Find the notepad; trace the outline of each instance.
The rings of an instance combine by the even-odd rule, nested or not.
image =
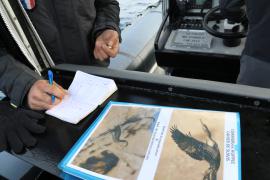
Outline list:
[[[93,111],[109,97],[118,89],[113,79],[106,78],[100,77],[88,74],[81,71],[77,71],[75,76],[68,90],[68,95],[64,97],[61,103],[57,105],[51,109],[46,111],[46,114],[50,115],[62,120],[73,124],[77,124],[81,120]]]

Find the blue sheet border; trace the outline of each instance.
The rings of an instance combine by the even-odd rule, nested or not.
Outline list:
[[[71,159],[72,157],[84,141],[92,131],[102,119],[104,115],[109,109],[111,106],[112,102],[109,102],[103,110],[98,117],[93,123],[83,134],[71,149],[64,158],[58,165],[59,169],[63,170],[64,172],[69,173],[76,176],[81,177],[85,179],[92,179],[101,180],[101,179],[90,175],[76,170],[67,166],[66,166]]]
[[[237,149],[238,155],[238,180],[241,180],[242,178],[242,172],[241,168],[242,170],[241,161],[241,130],[240,117],[240,113],[237,113],[237,130],[238,134],[237,135],[238,139],[237,143],[238,141],[237,147],[238,145]]]

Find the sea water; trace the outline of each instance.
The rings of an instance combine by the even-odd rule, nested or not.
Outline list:
[[[160,1],[161,0],[118,0],[118,1],[120,5],[120,27],[122,30],[126,27],[132,24],[132,22],[143,15],[150,7],[157,6]]]

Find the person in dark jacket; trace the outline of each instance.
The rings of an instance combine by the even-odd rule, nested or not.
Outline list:
[[[32,65],[28,61],[21,51],[18,45],[9,32],[4,21],[0,18],[0,89],[9,99],[11,104],[15,107],[19,107],[26,106],[34,110],[45,110],[49,109],[54,105],[58,104],[63,97],[67,92],[61,87],[55,83],[54,85],[50,86],[47,80],[45,80],[37,73],[32,70]],[[57,96],[56,100],[54,104],[51,103],[50,98],[51,93]]]
[[[32,10],[27,10],[29,16],[38,33],[56,64],[62,63],[66,63],[86,65],[101,65],[108,66],[108,59],[117,55],[119,48],[120,35],[119,22],[119,14],[120,10],[118,0],[74,0],[66,1],[62,0],[58,1],[54,0],[36,0],[35,5]]]
[[[0,89],[11,101],[4,100],[0,101],[0,152],[4,150],[12,150],[16,153],[22,153],[26,147],[32,147],[36,145],[37,141],[33,134],[39,134],[45,132],[45,127],[39,124],[38,125],[38,120],[43,118],[43,114],[42,114],[29,110],[29,108],[33,110],[44,110],[52,108],[55,105],[59,103],[66,93],[63,89],[55,84],[50,86],[46,80],[42,80],[41,76],[40,76],[28,67],[17,61],[10,55],[0,49]],[[51,94],[55,95],[56,99],[55,103],[52,103],[51,98]]]
[[[27,64],[27,61],[9,32],[2,18],[0,21],[0,91],[4,93],[7,98],[1,99],[0,104],[0,152],[4,150],[12,150],[16,153],[21,153],[27,147],[32,147],[37,143],[37,139],[34,136],[34,134],[39,134],[44,132],[46,128],[37,122],[44,117],[44,114],[32,110],[47,110],[59,103],[66,93],[66,91],[55,83],[53,85],[49,85],[48,81],[43,79],[40,75],[25,65],[23,63]],[[50,96],[54,94],[56,98],[53,104]]]
[[[31,109],[36,110],[46,110],[51,108],[55,105],[59,103],[66,93],[64,89],[55,83],[52,85],[49,84],[47,80],[43,80],[41,76],[40,76],[32,70],[28,68],[28,67],[17,61],[10,55],[6,54],[5,55],[0,53],[0,90],[10,99],[10,103],[15,107],[27,106]],[[55,103],[52,103],[51,98],[52,93],[57,97]]]
[[[226,18],[230,18],[236,21],[242,13],[241,6],[245,4],[246,6],[246,11],[248,19],[248,33],[244,50],[242,54],[240,68],[240,72],[238,76],[237,83],[242,84],[260,87],[270,88],[270,77],[269,79],[270,71],[270,49],[269,45],[270,39],[270,0],[262,0],[258,1],[250,0],[221,0],[220,2],[221,10]]]

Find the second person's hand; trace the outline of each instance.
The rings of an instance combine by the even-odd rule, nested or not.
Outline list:
[[[67,93],[67,91],[60,86],[54,82],[53,85],[50,85],[47,80],[39,80],[35,82],[28,93],[27,98],[27,102],[29,107],[34,110],[45,110],[49,109],[58,104],[59,104],[64,97]],[[55,100],[53,103],[52,100],[51,95],[53,95],[55,96]]]
[[[119,36],[117,32],[118,31],[110,30],[106,30],[100,34],[97,38],[95,44],[94,54],[95,58],[100,60],[103,61],[111,57],[115,57],[117,54],[119,50]]]

